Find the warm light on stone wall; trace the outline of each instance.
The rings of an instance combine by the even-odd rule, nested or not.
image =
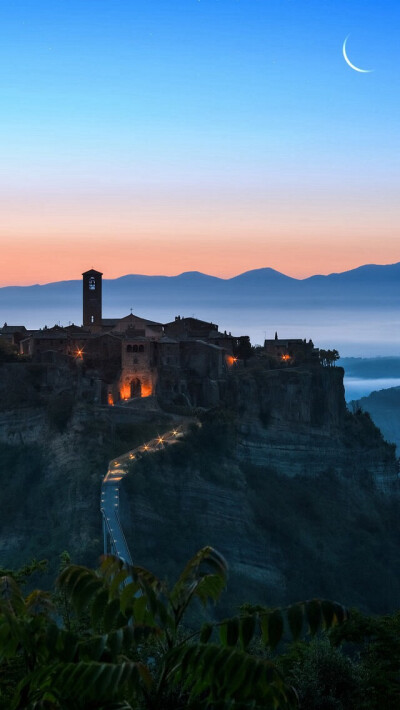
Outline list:
[[[126,400],[130,398],[131,398],[131,387],[129,382],[125,382],[127,383],[122,384],[120,388],[120,397],[122,400]]]

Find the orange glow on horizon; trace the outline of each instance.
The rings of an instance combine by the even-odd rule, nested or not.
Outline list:
[[[42,284],[72,279],[80,280],[82,272],[92,267],[104,271],[104,279],[114,279],[127,274],[159,275],[174,276],[186,271],[198,271],[222,278],[230,278],[249,270],[270,267],[295,278],[306,278],[312,275],[346,271],[368,263],[383,264],[399,262],[398,238],[382,226],[373,225],[363,233],[351,238],[331,224],[323,238],[306,234],[299,228],[295,238],[285,235],[263,233],[238,235],[229,242],[223,235],[217,234],[184,239],[172,238],[166,251],[165,239],[151,235],[146,241],[146,248],[141,248],[142,234],[135,235],[134,240],[137,244],[134,261],[130,262],[128,255],[128,240],[124,238],[109,239],[107,235],[100,235],[97,245],[90,236],[83,234],[81,242],[78,238],[64,239],[20,238],[13,241],[9,238],[2,238],[2,258],[0,266],[0,286]],[[151,266],[147,256],[152,253]],[[376,233],[382,236],[376,240]]]
[[[399,212],[394,191],[388,191],[386,181],[379,188],[361,195],[356,187],[352,193],[346,185],[338,185],[328,192],[307,181],[302,189],[295,181],[282,183],[275,174],[268,178],[268,190],[252,182],[244,193],[224,179],[210,186],[209,181],[200,188],[178,182],[171,188],[149,185],[122,192],[110,182],[103,191],[81,191],[71,185],[60,191],[43,186],[34,191],[19,186],[4,192],[2,198],[0,286],[44,283],[81,278],[81,273],[92,266],[104,271],[104,278],[113,279],[130,273],[169,276],[196,270],[227,279],[250,269],[270,267],[297,278],[348,270],[367,263],[383,264],[399,262],[398,228]]]

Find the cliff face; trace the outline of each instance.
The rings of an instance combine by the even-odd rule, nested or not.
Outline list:
[[[380,487],[389,490],[398,480],[397,465],[391,448],[383,441],[379,431],[365,417],[362,422],[348,412],[345,405],[342,368],[325,368],[266,370],[255,367],[239,371],[231,379],[227,394],[229,405],[238,414],[239,457],[260,466],[266,465],[285,475],[319,475],[322,471],[331,469],[346,476],[356,475],[368,470]]]
[[[384,495],[374,485],[395,492],[397,475],[394,453],[365,415],[349,415],[344,404],[342,372],[339,368],[268,370],[256,365],[234,371],[224,394],[228,412],[207,414],[202,427],[181,444],[146,458],[136,466],[124,481],[121,493],[123,525],[135,562],[173,578],[186,559],[200,547],[211,543],[225,555],[232,571],[225,611],[243,600],[275,605],[320,594],[376,611],[392,610],[400,593],[400,574],[397,568],[399,497]],[[0,424],[0,565],[20,564],[34,557],[49,557],[54,573],[60,553],[67,548],[78,563],[95,564],[102,551],[102,531],[99,507],[100,487],[108,460],[164,430],[166,415],[156,409],[125,411],[102,409],[68,400],[62,376],[53,374],[53,386],[35,372],[26,378],[20,369],[15,377],[30,394],[25,407],[18,406],[20,394],[2,400]],[[382,579],[390,576],[390,585],[382,585]],[[73,377],[68,386],[73,393],[75,385]],[[6,395],[5,378],[0,379]]]
[[[49,368],[22,364],[0,366],[0,566],[17,566],[35,558],[49,558],[51,571],[47,580],[53,578],[58,564],[58,556],[66,549],[81,563],[96,565],[103,548],[100,506],[100,486],[110,458],[149,438],[157,432],[156,419],[163,427],[163,413],[156,414],[147,408],[144,412],[128,412],[92,406],[79,399],[79,374],[62,367]]]
[[[53,570],[58,556],[63,550],[82,551],[84,560],[96,559],[101,541],[97,504],[99,496],[100,476],[105,464],[104,458],[96,452],[99,436],[86,440],[87,418],[85,411],[78,410],[71,417],[64,431],[60,431],[52,425],[46,407],[34,409],[29,408],[2,413],[0,418],[0,505],[2,512],[0,523],[0,564],[17,565],[36,557],[49,558]]]
[[[260,371],[256,366],[234,373],[225,396],[234,420],[219,421],[218,415],[203,423],[203,428],[177,450],[161,453],[135,467],[123,484],[122,507],[123,521],[134,560],[172,578],[185,559],[203,545],[212,544],[228,558],[231,573],[225,612],[244,600],[271,605],[317,596],[334,598],[370,611],[390,610],[397,606],[396,594],[400,592],[400,577],[396,561],[400,535],[395,521],[399,513],[398,476],[393,447],[389,446],[368,417],[348,413],[344,403],[343,371],[338,369]]]
[[[375,464],[356,469],[359,447],[347,455],[347,472],[335,470],[325,458],[326,449],[319,448],[319,476],[316,455],[313,473],[286,474],[287,447],[273,448],[280,470],[268,463],[255,464],[245,457],[247,450],[240,431],[240,459],[236,454],[236,431],[234,425],[215,421],[204,422],[202,430],[175,449],[152,455],[135,466],[122,485],[122,520],[133,558],[137,564],[149,567],[161,576],[172,578],[190,555],[203,545],[212,545],[226,556],[230,567],[230,581],[222,612],[226,614],[243,601],[273,605],[282,604],[317,596],[337,599],[344,603],[373,612],[394,610],[400,591],[400,574],[396,560],[400,536],[396,520],[400,511],[399,497],[385,495],[376,487],[373,477],[376,473]],[[396,467],[393,459],[388,467]]]

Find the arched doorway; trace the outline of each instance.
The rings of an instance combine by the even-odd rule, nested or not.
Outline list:
[[[141,386],[141,382],[139,378],[135,378],[131,380],[130,386],[131,394],[131,398],[137,397],[141,397],[141,391],[142,387]]]

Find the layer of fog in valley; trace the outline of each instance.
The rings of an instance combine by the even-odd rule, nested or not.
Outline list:
[[[400,378],[385,378],[385,377],[373,379],[367,379],[361,378],[349,377],[345,376],[344,380],[346,401],[358,400],[363,397],[365,397],[374,392],[395,387],[400,387]]]
[[[277,331],[279,338],[301,338],[312,339],[316,347],[328,349],[336,348],[342,357],[376,357],[400,355],[400,310],[372,309],[300,308],[294,303],[292,308],[278,308],[265,305],[259,308],[239,307],[230,308],[224,304],[202,305],[190,303],[190,299],[184,299],[179,303],[168,305],[163,302],[158,305],[142,303],[139,293],[129,299],[110,305],[104,302],[103,317],[108,318],[124,317],[132,311],[136,315],[160,322],[169,322],[177,316],[192,316],[218,324],[221,331],[226,330],[234,335],[249,335],[253,345],[261,345],[265,338],[273,338]],[[0,323],[22,324],[29,328],[40,328],[73,323],[82,325],[82,311],[80,303],[69,304],[67,299],[57,305],[48,302],[46,306],[35,307],[28,303],[23,307],[10,303],[0,308]]]
[[[400,357],[390,357],[360,358],[353,357],[340,359],[339,364],[344,367],[345,373],[344,383],[345,385],[345,395],[347,401],[356,400],[367,396],[373,392],[377,392],[396,387],[400,387]]]

